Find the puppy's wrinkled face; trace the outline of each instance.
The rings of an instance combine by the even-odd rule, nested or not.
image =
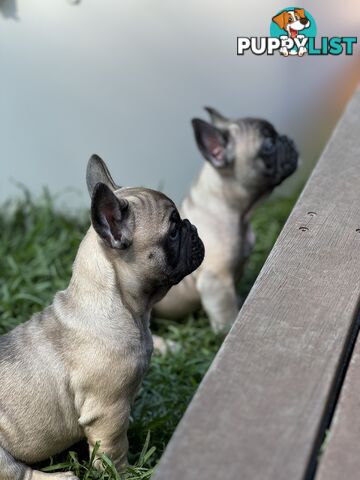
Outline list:
[[[293,141],[287,136],[278,134],[274,127],[268,122],[264,120],[247,118],[238,120],[231,129],[235,145],[235,157],[234,172],[237,178],[251,185],[256,185],[260,187],[272,188],[278,185],[296,170],[298,162],[298,152]]]
[[[261,194],[271,190],[295,171],[298,163],[298,152],[293,141],[285,135],[280,135],[270,123],[262,119],[247,118],[236,120],[227,119],[214,110],[209,108],[212,124],[196,119],[192,121],[198,147],[203,155],[216,169],[222,177],[235,180],[250,192]]]
[[[94,155],[90,160],[88,170],[88,183],[92,196],[92,202],[91,213],[93,226],[103,243],[104,247],[115,263],[119,260],[121,267],[128,272],[129,281],[136,281],[139,286],[143,286],[145,293],[154,294],[158,291],[162,294],[173,285],[179,282],[198,267],[204,258],[204,246],[198,235],[195,227],[187,220],[182,220],[175,205],[170,199],[160,192],[144,188],[118,188],[111,178],[107,169],[102,168],[103,161]]]
[[[123,259],[133,268],[138,270],[140,275],[146,278],[146,284],[155,286],[173,285],[179,282],[198,267],[204,258],[204,246],[198,235],[195,227],[187,220],[181,219],[175,204],[166,196],[160,192],[144,188],[124,188],[114,192],[116,197],[121,201],[125,201],[128,205],[124,222],[131,238],[130,242],[122,252]]]

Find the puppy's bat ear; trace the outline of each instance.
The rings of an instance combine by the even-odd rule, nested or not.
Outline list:
[[[229,125],[230,121],[220,113],[218,111],[211,107],[204,107],[204,108],[208,113],[210,116],[211,121],[214,126],[221,129],[225,128]]]
[[[193,119],[192,124],[197,145],[204,158],[210,162],[215,168],[221,168],[231,163],[228,153],[228,139],[226,138],[224,133],[212,125],[200,119]]]
[[[104,240],[106,244],[112,248],[120,249],[124,249],[131,245],[132,241],[132,235],[128,225],[129,209],[129,202],[125,199],[118,199],[109,187],[103,183],[97,183],[94,188],[91,207],[91,218],[93,227],[99,236]]]
[[[287,26],[288,12],[286,11],[284,11],[280,13],[272,18],[272,22],[273,20],[281,29],[285,29],[286,24]]]
[[[116,184],[112,178],[110,173],[105,163],[98,155],[95,154],[91,156],[88,162],[86,176],[86,180],[89,193],[91,198],[93,195],[94,189],[97,183],[101,182],[108,186],[112,191],[116,190],[120,187]]]

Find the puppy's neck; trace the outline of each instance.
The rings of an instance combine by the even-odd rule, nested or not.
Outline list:
[[[142,293],[131,273],[122,262],[118,252],[108,252],[91,226],[79,247],[73,267],[73,273],[68,288],[64,291],[57,294],[55,298],[54,306],[63,321],[76,324],[77,328],[82,326],[87,329],[99,329],[103,332],[107,330],[113,333],[120,331],[128,324],[136,324],[139,328],[148,327],[151,307],[148,300]]]
[[[242,185],[237,179],[230,175],[224,177],[209,164],[205,163],[199,175],[197,182],[192,188],[189,197],[194,196],[194,201],[198,207],[202,203],[201,199],[212,200],[206,204],[207,210],[212,204],[217,211],[219,205],[226,206],[228,210],[241,216],[245,216],[249,211],[258,199]]]

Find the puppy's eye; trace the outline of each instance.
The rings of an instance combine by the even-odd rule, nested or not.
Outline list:
[[[292,17],[290,17],[288,21],[288,23],[293,23]]]
[[[264,140],[261,147],[261,154],[265,155],[269,155],[273,153],[274,151],[276,146],[274,140],[270,137],[268,137],[264,139]]]

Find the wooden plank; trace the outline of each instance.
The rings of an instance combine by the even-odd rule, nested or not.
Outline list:
[[[337,392],[339,377],[349,350],[355,329],[355,321],[360,289],[360,234],[356,231],[360,226],[360,186],[359,163],[360,141],[360,89],[349,105],[262,270],[235,323],[171,440],[154,476],[154,480],[239,480],[298,480],[311,477],[315,459]]]
[[[325,451],[321,459],[319,469],[315,480],[337,480],[341,479],[352,480],[358,480],[360,477],[360,459],[359,450],[360,426],[360,338],[358,338],[354,350],[341,394],[340,398],[326,443]]]

